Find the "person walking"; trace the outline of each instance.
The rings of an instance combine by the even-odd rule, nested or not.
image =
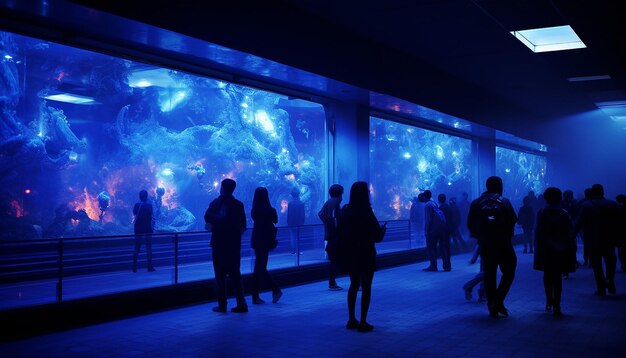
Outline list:
[[[228,178],[221,181],[219,197],[213,200],[206,211],[204,216],[205,222],[211,225],[212,231],[210,245],[212,249],[212,256],[216,285],[218,306],[213,308],[213,312],[227,312],[227,276],[231,281],[231,285],[236,297],[237,306],[231,309],[231,312],[240,313],[248,313],[248,306],[243,294],[243,288],[240,269],[241,255],[241,236],[246,229],[246,219],[243,203],[232,196],[237,183],[233,180]]]
[[[276,210],[270,205],[268,190],[264,187],[258,187],[255,191],[252,204],[251,217],[254,223],[251,241],[251,246],[254,250],[255,254],[252,288],[252,304],[261,304],[266,303],[260,297],[260,292],[263,281],[268,283],[272,291],[272,302],[277,303],[283,294],[281,290],[272,278],[267,269],[269,254],[270,250],[275,247],[276,233],[277,228],[274,226],[278,221],[278,216]]]
[[[375,327],[367,322],[367,317],[371,300],[371,290],[374,274],[376,270],[376,252],[375,243],[382,241],[386,231],[386,223],[381,227],[371,208],[367,182],[359,181],[352,184],[349,201],[342,209],[339,217],[338,232],[341,248],[342,261],[350,277],[350,284],[347,297],[349,318],[346,327],[348,329],[356,329],[360,332],[369,332]],[[357,294],[361,286],[361,311],[360,320],[357,320],[355,313]]]
[[[584,235],[589,235],[588,239],[591,245],[590,260],[590,264],[593,268],[597,291],[594,293],[599,296],[606,296],[606,291],[610,294],[616,294],[616,288],[614,280],[616,268],[616,237],[619,225],[619,208],[617,202],[604,198],[604,187],[600,184],[594,184],[590,191],[591,199],[584,202],[574,230],[574,236],[584,227]]]
[[[562,288],[562,273],[575,272],[576,254],[576,244],[575,237],[571,235],[573,225],[569,213],[561,207],[562,194],[560,188],[550,187],[543,191],[547,206],[539,211],[537,218],[535,237],[536,252],[534,257],[533,268],[543,272],[543,281],[546,299],[546,311],[552,312],[554,316],[562,316],[561,304]]]
[[[468,216],[468,228],[472,236],[477,238],[480,249],[480,257],[484,272],[485,287],[487,299],[489,315],[494,318],[500,315],[507,317],[509,313],[504,304],[507,295],[513,282],[517,263],[517,259],[512,242],[517,216],[509,200],[502,196],[503,190],[502,178],[496,176],[491,176],[486,181],[486,191],[478,198],[472,201]],[[497,271],[499,267],[502,274],[499,285],[497,281]]]

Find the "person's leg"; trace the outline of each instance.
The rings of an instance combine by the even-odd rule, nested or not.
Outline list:
[[[336,264],[331,260],[330,262],[329,260],[329,288],[339,288],[336,281],[336,277],[338,274],[338,269]]]
[[[361,279],[362,294],[361,297],[361,313],[359,329],[361,331],[369,331],[374,328],[367,323],[367,317],[371,300],[371,290],[374,274],[373,270],[370,272],[366,272],[362,274]]]
[[[147,235],[145,236],[146,244],[146,250],[148,265],[148,271],[153,271],[155,270],[153,266],[152,259],[152,235]]]
[[[262,277],[261,278],[263,264],[262,255],[257,249],[254,249],[255,255],[255,259],[251,289],[252,298],[254,303],[259,303],[260,297],[259,295],[260,293]]]
[[[590,241],[589,234],[585,234],[584,231],[582,236],[583,244],[583,255],[584,263],[585,265],[589,265],[589,267],[593,267],[591,263],[592,258],[591,257],[591,245]]]
[[[272,291],[274,296],[282,292],[278,286],[275,282],[267,269],[268,262],[269,256],[269,251],[265,250],[259,253],[261,259],[260,264],[259,270],[260,268],[261,277],[260,284],[265,280]]]
[[[427,269],[437,270],[437,237],[434,235],[430,235],[426,237],[426,243],[427,255],[429,259],[430,263],[429,267]]]
[[[615,250],[616,249],[612,246],[605,248],[603,257],[604,256],[606,271],[606,279],[608,292],[612,294],[616,294],[616,289],[614,280],[615,276],[617,259],[616,257]]]
[[[357,328],[358,322],[356,318],[355,311],[357,294],[361,283],[361,277],[359,273],[355,272],[349,272],[350,280],[350,285],[348,291],[347,298],[349,318],[347,328]]]
[[[483,265],[484,277],[484,282],[485,290],[489,311],[491,316],[497,316],[497,311],[495,310],[496,296],[496,287],[497,269],[498,265],[497,256],[491,253],[485,252],[487,251],[484,247],[481,251],[481,264]]]
[[[141,236],[135,236],[134,238],[134,242],[133,261],[133,272],[135,272],[137,271],[137,267],[138,255],[140,250],[141,244]]]
[[[517,263],[517,258],[514,249],[512,248],[502,251],[502,258],[500,261],[500,269],[502,274],[500,282],[498,286],[496,294],[500,305],[504,308],[504,301],[509,291],[514,279]]]
[[[243,284],[240,269],[240,255],[233,255],[229,260],[228,266],[229,266],[228,272],[236,299],[237,306],[230,311],[237,312],[247,312],[248,308],[243,293]]]
[[[439,240],[439,244],[441,251],[443,269],[446,271],[450,271],[451,269],[451,264],[450,241],[450,236],[447,234],[440,236]]]
[[[562,284],[562,279],[560,270],[556,270],[551,273],[553,284],[553,290],[554,314],[557,316],[561,315],[561,306]]]
[[[214,249],[213,250],[212,258],[215,277],[216,291],[216,296],[218,304],[218,307],[214,308],[214,310],[218,310],[224,312],[226,311],[227,304],[226,291],[226,273],[224,269],[222,261],[221,254]]]
[[[591,251],[590,263],[593,268],[597,291],[596,292],[597,295],[602,296],[606,295],[606,279],[603,268],[603,263],[601,251],[599,248],[593,248]]]
[[[527,237],[526,237],[529,248],[529,253],[534,253],[533,236],[533,230],[529,228]]]
[[[551,312],[553,308],[554,304],[553,287],[553,278],[551,274],[547,269],[543,273],[543,279],[544,289],[546,300],[546,311]]]

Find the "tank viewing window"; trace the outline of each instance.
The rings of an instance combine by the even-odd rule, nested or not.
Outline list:
[[[0,193],[2,240],[47,237],[82,237],[86,236],[132,234],[132,208],[141,189],[148,190],[158,212],[156,227],[159,232],[203,230],[203,215],[210,201],[217,196],[221,180],[228,177],[237,180],[235,196],[242,200],[249,217],[254,189],[265,185],[284,225],[291,190],[298,189],[307,209],[307,222],[317,223],[315,214],[324,202],[327,171],[327,137],[324,107],[319,104],[228,82],[97,53],[0,31],[0,109],[3,117],[0,129]]]
[[[370,180],[373,209],[379,220],[408,219],[411,205],[411,199],[426,189],[431,190],[435,201],[438,194],[444,193],[448,197],[459,197],[462,192],[471,192],[471,165],[472,151],[471,140],[377,118],[370,116]]]
[[[546,173],[547,161],[546,157],[506,148],[498,146],[496,146],[496,175],[500,176],[503,180],[504,190],[503,195],[511,200],[511,202],[516,212],[523,203],[523,199],[531,189],[537,195],[543,193],[547,186],[546,179]]]

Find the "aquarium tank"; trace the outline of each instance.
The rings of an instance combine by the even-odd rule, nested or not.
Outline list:
[[[435,201],[438,194],[444,193],[448,197],[459,197],[462,192],[471,193],[472,177],[472,149],[471,140],[459,137],[374,117],[370,117],[370,190],[373,209],[379,220],[409,219],[411,199],[427,189],[432,191]]]
[[[523,198],[527,195],[529,191],[533,190],[537,196],[542,193],[547,188],[546,177],[547,158],[545,156],[533,154],[527,152],[515,150],[499,146],[496,146],[496,175],[500,176],[503,180],[503,196],[509,198],[516,212],[523,203]]]
[[[203,230],[203,215],[210,201],[217,197],[221,180],[232,177],[238,183],[234,195],[244,203],[249,226],[253,224],[249,217],[254,189],[259,186],[267,186],[272,204],[279,211],[280,224],[285,224],[291,190],[298,189],[306,206],[307,223],[319,223],[314,214],[323,204],[327,187],[327,133],[324,107],[320,104],[216,79],[111,56],[6,32],[0,32],[0,110],[2,117],[0,128],[0,221],[3,240],[132,234],[132,209],[142,188],[149,192],[157,215],[156,228],[157,232],[180,232]]]

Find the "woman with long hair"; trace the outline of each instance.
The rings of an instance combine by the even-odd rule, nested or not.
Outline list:
[[[376,254],[375,243],[382,241],[386,228],[386,223],[381,227],[371,208],[368,186],[366,182],[360,181],[354,183],[351,188],[349,201],[342,209],[339,219],[338,229],[342,255],[343,266],[350,276],[350,285],[347,296],[349,316],[346,329],[356,329],[360,332],[369,332],[374,327],[367,322],[367,316],[371,299],[371,289],[374,273],[376,269]],[[356,300],[359,286],[362,290],[361,301],[361,313],[360,320],[357,320],[355,314]]]
[[[275,235],[276,229],[274,225],[278,222],[278,218],[276,210],[271,206],[267,189],[263,187],[259,187],[255,189],[251,214],[254,224],[251,240],[251,246],[255,252],[255,260],[253,276],[252,293],[252,300],[253,304],[261,304],[265,302],[259,296],[262,282],[266,280],[272,290],[272,302],[277,303],[283,294],[272,278],[267,270],[267,266],[270,250],[275,247]]]

